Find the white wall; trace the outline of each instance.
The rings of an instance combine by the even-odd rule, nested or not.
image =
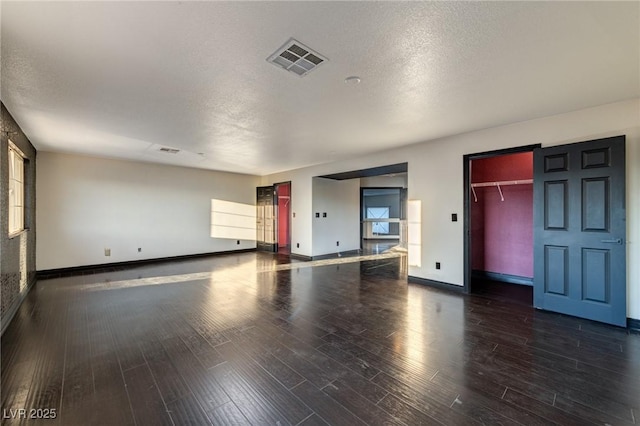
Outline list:
[[[312,194],[313,216],[312,220],[313,238],[313,257],[333,253],[360,249],[360,179],[355,179],[339,181],[323,178],[313,178],[312,183]],[[319,213],[320,217],[315,217],[315,212]],[[326,211],[327,217],[322,216]],[[338,240],[340,245],[335,245]]]
[[[627,135],[627,262],[628,316],[640,320],[640,217],[640,98],[583,110],[440,139],[355,159],[310,167],[263,177],[263,184],[291,180],[294,191],[292,197],[292,211],[299,212],[292,227],[293,253],[308,254],[312,241],[311,193],[312,177],[404,162],[408,162],[408,198],[422,200],[422,266],[409,268],[410,275],[463,286],[463,221],[450,222],[450,213],[463,214],[463,155],[538,143],[547,146],[576,142],[623,134]],[[441,262],[442,270],[435,270],[435,261]],[[300,243],[301,249],[295,249],[295,241]]]
[[[175,256],[251,248],[255,247],[255,240],[242,240],[238,246],[235,239],[215,239],[210,237],[211,198],[255,205],[255,189],[259,184],[260,177],[222,172],[216,172],[178,167],[45,152],[39,152],[37,164],[36,215],[37,225],[37,269],[41,270]],[[104,248],[111,248],[111,257],[105,257]]]

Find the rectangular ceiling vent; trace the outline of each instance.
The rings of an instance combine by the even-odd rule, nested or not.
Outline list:
[[[161,152],[162,152],[170,154],[176,154],[180,152],[180,150],[178,149],[172,148],[162,147],[158,150]]]
[[[314,51],[303,44],[292,38],[266,60],[277,66],[302,77],[306,75],[323,63],[327,61],[327,58]]]

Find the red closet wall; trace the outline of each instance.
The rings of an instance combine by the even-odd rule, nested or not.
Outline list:
[[[277,186],[278,206],[278,242],[280,247],[284,246],[288,244],[289,223],[290,201],[290,184],[281,184]]]
[[[529,184],[501,186],[505,201],[501,201],[500,193],[496,187],[475,188],[478,202],[474,202],[472,194],[471,207],[472,256],[472,268],[475,270],[533,278],[533,185]],[[533,154],[529,152],[494,157],[472,161],[471,179],[474,183],[529,179],[533,178]]]

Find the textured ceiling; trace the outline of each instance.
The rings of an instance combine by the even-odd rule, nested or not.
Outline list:
[[[184,2],[1,2],[1,98],[37,149],[131,159],[256,174],[265,174],[346,158],[454,134],[540,117],[640,96],[640,2],[600,2]],[[292,37],[329,58],[321,67],[302,78],[271,65],[265,59]],[[180,148],[180,154],[158,153],[161,146]],[[360,85],[344,84],[348,76],[360,76]]]

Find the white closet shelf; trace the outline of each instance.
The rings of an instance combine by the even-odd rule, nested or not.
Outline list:
[[[477,202],[477,196],[474,188],[483,187],[497,187],[501,197],[501,201],[504,201],[504,196],[501,187],[504,186],[514,185],[529,184],[533,184],[533,179],[522,179],[524,180],[519,180],[499,181],[489,182],[471,183],[471,187],[475,202]]]
[[[499,181],[489,182],[471,183],[471,187],[480,187],[503,186],[513,185],[528,184],[533,184],[533,179],[522,179],[524,180],[519,180]]]

